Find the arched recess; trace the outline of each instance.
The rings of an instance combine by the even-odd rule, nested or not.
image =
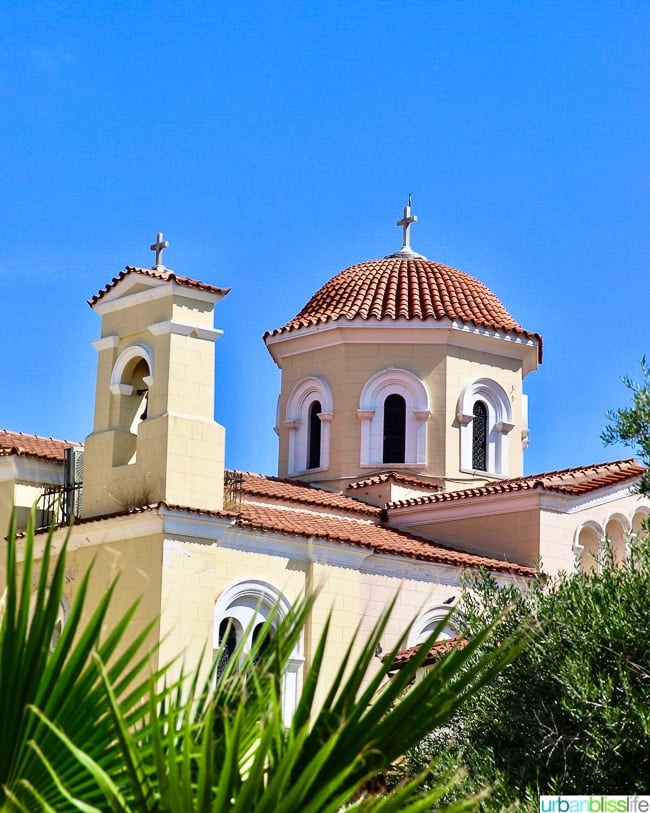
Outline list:
[[[413,647],[425,642],[442,622],[445,621],[444,627],[440,630],[436,640],[440,641],[447,640],[457,637],[458,633],[452,622],[450,615],[452,611],[450,605],[437,605],[421,613],[414,622],[410,630],[407,640],[407,647]]]
[[[502,386],[494,380],[486,378],[479,378],[468,383],[460,394],[457,411],[457,418],[460,430],[460,470],[471,472],[480,471],[495,475],[508,476],[508,435],[514,427],[511,401]],[[474,422],[481,420],[481,433]],[[480,444],[482,455],[477,450]]]
[[[574,537],[573,549],[575,569],[584,572],[588,573],[598,569],[600,565],[601,550],[605,535],[604,530],[600,524],[592,520],[588,520],[577,528]]]
[[[293,389],[288,398],[284,425],[289,429],[288,458],[288,471],[290,475],[304,472],[308,470],[324,470],[329,468],[330,442],[330,426],[333,416],[333,399],[331,389],[325,379],[313,376],[301,380]],[[320,425],[314,425],[317,419]]]
[[[648,520],[650,516],[650,506],[642,506],[634,510],[631,524],[632,532],[635,537],[642,535],[647,532],[646,528]]]
[[[427,390],[419,378],[406,370],[390,368],[379,372],[369,379],[363,388],[357,413],[361,423],[361,436],[360,465],[369,467],[403,465],[424,467],[426,463],[426,422],[431,415]],[[403,463],[395,463],[396,454],[390,453],[392,459],[386,459],[385,426],[386,414],[394,415],[394,405],[399,404],[396,395],[404,400],[403,419]]]
[[[605,536],[615,563],[619,564],[623,563],[626,557],[628,544],[631,534],[631,526],[628,518],[619,512],[609,517],[605,525]]]
[[[273,617],[272,626],[286,617],[291,605],[284,594],[268,582],[256,579],[237,581],[227,588],[216,601],[214,609],[213,644],[215,653],[224,644],[222,659],[231,657],[233,649],[243,640],[243,653],[250,652],[252,647],[268,618]],[[287,670],[284,676],[282,695],[283,715],[285,722],[289,722],[298,702],[298,671],[304,661],[301,642],[299,640],[287,664]]]
[[[153,353],[147,345],[139,344],[126,348],[115,362],[111,375],[110,390],[114,398],[112,417],[112,426],[120,432],[116,437],[113,452],[113,466],[135,463],[136,458],[138,426],[147,417],[149,390],[153,382]]]

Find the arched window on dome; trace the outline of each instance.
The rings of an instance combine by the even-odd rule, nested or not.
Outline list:
[[[472,468],[476,470],[487,471],[487,451],[488,429],[488,411],[487,407],[483,401],[476,401],[473,408],[472,435]]]
[[[308,377],[299,382],[293,389],[287,401],[286,416],[283,425],[289,430],[288,449],[288,473],[292,475],[312,470],[321,470],[329,468],[330,424],[333,417],[333,400],[331,390],[326,380],[319,377]]]
[[[471,472],[481,472],[501,476],[508,476],[508,434],[514,427],[511,402],[504,389],[495,380],[484,378],[472,380],[463,390],[458,401],[457,419],[460,430],[460,470]]]
[[[271,584],[262,580],[252,579],[237,582],[225,590],[216,602],[214,610],[214,656],[221,656],[217,668],[217,675],[223,672],[238,647],[244,656],[254,650],[261,634],[267,637],[256,650],[258,658],[272,639],[275,618],[279,622],[287,615],[291,606],[287,598]],[[298,696],[298,671],[303,662],[302,647],[299,640],[287,664],[287,668],[283,678],[282,696],[283,716],[286,723],[290,721],[297,704]],[[269,618],[273,619],[269,627]]]
[[[308,441],[308,456],[307,469],[317,469],[321,467],[321,443],[322,435],[320,415],[322,411],[322,406],[320,401],[316,400],[311,403],[309,410]]]
[[[405,463],[406,421],[406,401],[402,395],[394,393],[385,398],[384,405],[383,448],[383,463]]]
[[[426,463],[426,422],[430,416],[428,395],[423,383],[418,377],[408,371],[390,368],[375,374],[365,385],[361,394],[358,416],[361,421],[361,439],[360,464],[367,467],[394,466],[424,467]]]

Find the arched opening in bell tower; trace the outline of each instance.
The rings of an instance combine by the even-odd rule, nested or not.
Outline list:
[[[129,348],[122,353],[114,366],[111,381],[111,391],[115,399],[112,414],[112,425],[117,430],[113,451],[113,466],[129,465],[136,462],[138,433],[140,424],[147,419],[149,412],[149,392],[152,381],[151,352],[142,345]]]

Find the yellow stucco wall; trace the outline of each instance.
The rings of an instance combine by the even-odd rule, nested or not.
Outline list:
[[[618,538],[629,539],[631,533],[639,529],[641,519],[650,515],[650,499],[633,494],[623,495],[617,493],[587,502],[569,513],[547,510],[540,511],[540,555],[544,571],[552,575],[560,571],[573,572],[576,565],[576,558],[573,546],[575,541],[580,542],[580,529],[587,528],[593,532],[594,541],[599,542],[608,537],[613,544]]]
[[[331,425],[329,472],[306,472],[300,476],[305,480],[343,486],[348,479],[356,479],[369,471],[360,467],[361,425],[357,412],[363,387],[374,374],[389,368],[403,369],[414,374],[423,382],[428,394],[431,415],[426,426],[426,465],[417,469],[423,474],[448,478],[449,487],[458,487],[469,480],[486,479],[460,468],[460,435],[456,417],[459,398],[464,387],[477,378],[492,378],[504,389],[511,401],[515,426],[508,435],[508,458],[506,476],[515,477],[523,473],[522,429],[526,429],[522,405],[522,362],[518,357],[504,357],[501,341],[494,340],[500,352],[489,353],[482,349],[444,344],[391,343],[388,330],[385,343],[342,343],[287,355],[282,361],[282,376],[278,415],[279,445],[279,474],[286,475],[289,470],[289,429],[283,425],[291,392],[298,383],[309,376],[319,376],[327,381],[332,391],[334,415]]]
[[[101,330],[102,339],[115,338],[99,345],[95,414],[93,433],[86,439],[83,516],[95,516],[162,500],[176,504],[212,509],[221,508],[223,501],[223,470],[225,451],[225,430],[214,421],[214,381],[215,347],[213,339],[175,332],[166,323],[172,322],[212,331],[214,304],[177,293],[169,286],[158,289],[165,295],[103,314]],[[135,386],[133,395],[111,392],[111,377],[116,364],[124,352],[138,345],[150,350],[149,375],[153,381],[147,387],[146,418],[134,426],[132,418],[143,412],[144,405],[136,402],[138,394],[145,391]],[[137,287],[126,292],[126,303]]]

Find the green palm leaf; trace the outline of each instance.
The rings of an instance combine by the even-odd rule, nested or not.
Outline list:
[[[139,702],[147,685],[143,675],[151,654],[143,648],[149,630],[145,630],[115,658],[136,607],[129,609],[103,641],[101,635],[114,586],[101,598],[89,619],[81,623],[88,591],[89,571],[81,580],[59,639],[53,644],[65,582],[66,541],[57,556],[53,530],[46,534],[38,567],[38,579],[33,590],[35,526],[33,511],[23,541],[18,540],[12,519],[6,543],[7,580],[4,608],[0,623],[0,809],[42,811],[51,807],[59,813],[72,808],[70,798],[78,798],[91,805],[103,803],[104,797],[94,778],[79,769],[78,755],[68,748],[62,748],[46,717],[98,766],[109,773],[119,767],[123,755],[113,733],[102,724],[109,712],[109,700],[92,654],[97,653],[102,662],[111,662],[110,673],[112,683],[124,698],[122,713],[130,726],[140,717]],[[30,706],[39,709],[41,714],[29,713]]]

